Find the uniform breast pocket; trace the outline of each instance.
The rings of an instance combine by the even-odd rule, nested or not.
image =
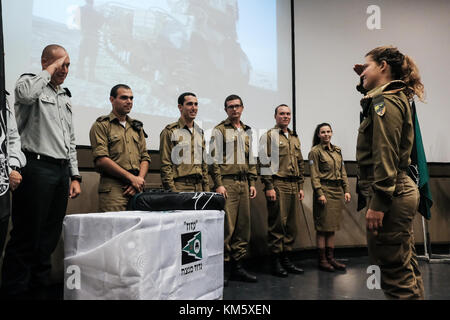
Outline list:
[[[331,170],[331,167],[327,160],[321,157],[319,159],[319,170],[322,172],[327,172]]]
[[[123,148],[123,143],[121,143],[121,139],[120,136],[114,135],[110,137],[108,145],[109,150],[110,154],[112,157],[116,156],[120,154],[124,151]]]
[[[287,155],[288,153],[288,146],[287,144],[283,142],[279,142],[279,154],[280,156]]]
[[[47,115],[53,120],[61,120],[57,118],[59,113],[57,109],[56,99],[55,98],[50,96],[43,95],[39,98],[40,102],[40,106],[42,106],[42,111]]]

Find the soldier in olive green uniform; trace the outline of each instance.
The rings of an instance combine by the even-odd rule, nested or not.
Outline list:
[[[142,122],[132,119],[127,115],[131,110],[133,102],[132,91],[128,86],[121,84],[112,88],[110,98],[113,108],[110,114],[98,118],[91,128],[90,133],[90,138],[95,165],[101,176],[98,190],[99,194],[99,212],[122,211],[126,210],[130,197],[143,190],[145,183],[145,177],[148,171],[150,157],[147,151],[144,131]]]
[[[211,140],[211,155],[213,159],[212,174],[216,192],[222,194],[226,199],[225,210],[226,214],[225,219],[224,249],[225,271],[225,281],[229,277],[238,280],[250,282],[257,282],[256,276],[251,275],[243,268],[242,260],[247,254],[247,250],[250,237],[250,200],[256,197],[255,182],[257,178],[256,164],[251,149],[251,128],[240,121],[241,115],[244,108],[241,97],[235,95],[231,95],[226,98],[224,105],[228,118],[217,125],[214,129]]]
[[[423,100],[423,88],[417,67],[410,57],[401,54],[395,47],[378,47],[367,53],[365,65],[355,65],[354,70],[361,76],[362,89],[367,94],[362,100],[362,122],[359,128],[356,157],[358,165],[359,188],[362,194],[366,195],[368,206],[366,216],[368,248],[371,264],[378,265],[381,271],[381,286],[387,298],[402,299],[424,299],[423,283],[414,248],[413,220],[418,208],[419,198],[418,188],[406,172],[411,161],[410,156],[413,144],[414,132],[409,101],[416,95]]]
[[[272,274],[281,277],[287,277],[288,273],[302,274],[303,270],[294,265],[289,259],[287,254],[292,251],[292,247],[297,233],[297,213],[299,209],[299,201],[303,200],[304,164],[299,141],[297,134],[288,128],[291,118],[290,108],[286,105],[280,105],[275,110],[276,126],[263,135],[260,140],[259,160],[268,159],[261,164],[261,179],[264,184],[268,210],[268,241],[270,250],[272,254]]]
[[[177,122],[167,125],[160,134],[161,179],[163,184],[164,189],[174,192],[184,191],[185,192],[210,191],[208,173],[208,166],[203,156],[205,153],[205,143],[203,130],[194,122],[198,109],[198,101],[196,95],[188,92],[182,94],[178,99],[178,106],[181,116]]]
[[[340,229],[340,224],[342,220],[343,200],[348,203],[351,198],[347,176],[342,156],[341,149],[337,146],[331,144],[332,130],[330,124],[326,123],[322,123],[317,126],[313,138],[313,146],[308,157],[310,162],[311,180],[313,191],[313,213],[315,225],[319,260],[318,266],[322,270],[332,272],[336,270],[345,270],[346,266],[338,261],[334,258],[334,242],[335,232]]]

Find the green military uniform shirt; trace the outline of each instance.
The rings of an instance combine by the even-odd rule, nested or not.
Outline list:
[[[413,144],[414,131],[409,103],[404,91],[406,85],[403,81],[395,80],[370,91],[361,101],[364,119],[359,128],[356,157],[358,165],[358,175],[361,183],[369,182],[374,192],[368,207],[373,210],[385,212],[389,209],[395,189],[398,172],[406,171],[410,163],[410,156]]]
[[[236,175],[247,176],[250,186],[254,187],[257,176],[256,161],[253,156],[251,148],[251,128],[240,121],[240,129],[235,128],[228,118],[217,125],[214,129],[210,143],[211,151],[211,155],[213,159],[212,170],[212,177],[216,188],[223,185],[222,177],[226,175]],[[229,150],[229,154],[227,156],[227,150]]]
[[[126,116],[125,128],[120,124],[119,120],[112,111],[109,115],[100,117],[96,121],[92,126],[90,132],[90,138],[94,160],[104,156],[108,157],[121,167],[127,171],[134,170],[139,171],[141,162],[146,161],[150,162],[151,160],[146,147],[146,142],[142,126],[142,122],[134,120]]]
[[[261,138],[260,160],[264,158],[269,159],[273,154],[275,143],[272,147],[272,139],[278,146],[278,170],[270,175],[265,175],[262,173],[261,179],[265,186],[265,190],[271,190],[274,188],[272,175],[284,178],[292,177],[293,178],[298,178],[299,191],[303,189],[304,177],[304,163],[301,151],[301,146],[298,135],[288,128],[288,138],[278,126],[275,127],[264,134]],[[261,168],[269,169],[271,164],[273,165],[273,159],[271,162],[266,164],[261,164]],[[278,138],[275,138],[274,134],[278,134]]]
[[[208,166],[203,157],[205,153],[205,143],[203,130],[194,122],[192,133],[188,128],[181,117],[178,121],[168,125],[163,129],[160,135],[161,177],[164,189],[169,190],[176,191],[174,179],[191,176],[196,176],[201,177],[204,192],[209,190]],[[172,159],[172,154],[176,159]]]
[[[345,193],[350,193],[350,189],[345,167],[342,156],[341,149],[337,146],[331,145],[330,150],[327,145],[318,144],[311,149],[308,157],[310,162],[311,178],[312,186],[318,197],[324,195],[321,182],[325,180],[337,181],[341,183]]]

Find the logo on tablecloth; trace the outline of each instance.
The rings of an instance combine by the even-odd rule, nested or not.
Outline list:
[[[202,260],[202,243],[201,232],[200,231],[196,232],[188,233],[184,234],[181,234],[182,254],[182,265],[188,264]]]

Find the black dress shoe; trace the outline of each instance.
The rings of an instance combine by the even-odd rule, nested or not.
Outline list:
[[[296,266],[291,262],[286,254],[283,254],[281,257],[281,265],[288,273],[297,274],[303,274],[304,272],[304,270]]]
[[[243,267],[241,263],[242,262],[236,261],[233,268],[232,272],[231,277],[234,280],[253,283],[257,282],[257,280],[256,276],[254,276],[248,273]]]
[[[271,264],[272,262],[272,275],[279,277],[284,277],[282,278],[288,277],[288,272],[284,269],[280,263],[280,259],[279,256],[273,256],[272,259]]]

